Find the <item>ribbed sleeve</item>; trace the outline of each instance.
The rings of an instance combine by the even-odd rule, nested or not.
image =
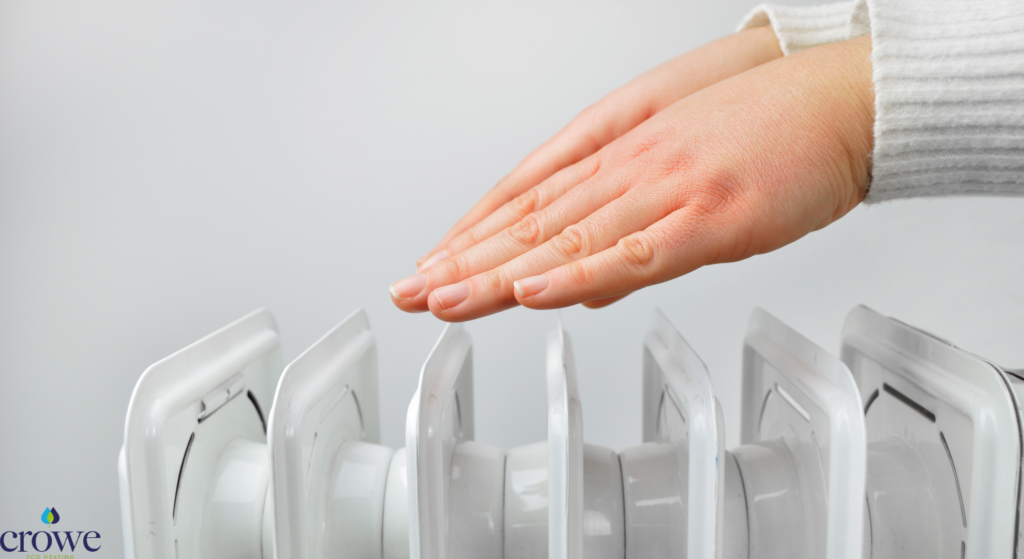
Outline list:
[[[853,10],[854,2],[850,1],[809,7],[791,7],[766,4],[760,5],[750,12],[739,26],[738,30],[771,25],[779,40],[782,51],[786,55],[819,45],[845,40],[847,38],[850,15]]]
[[[855,36],[871,32],[876,115],[874,127],[873,178],[866,201],[875,202],[899,198],[964,194],[1024,195],[1024,0],[860,0],[851,16],[850,35]]]

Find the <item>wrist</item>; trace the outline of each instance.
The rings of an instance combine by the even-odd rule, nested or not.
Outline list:
[[[873,151],[874,137],[875,101],[873,82],[873,69],[871,59],[872,45],[870,36],[862,36],[836,45],[842,50],[838,55],[842,61],[846,70],[845,90],[851,109],[846,138],[851,156],[860,159],[851,163],[851,167],[857,171],[854,177],[860,196],[858,201],[864,198],[870,185],[872,160],[870,155]]]
[[[743,30],[736,33],[736,37],[746,45],[746,49],[750,56],[757,60],[756,64],[759,65],[782,57],[784,54],[781,48],[777,35],[771,26],[763,26]]]

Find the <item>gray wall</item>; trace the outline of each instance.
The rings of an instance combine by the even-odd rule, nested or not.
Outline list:
[[[660,61],[731,31],[751,3],[747,0],[708,2],[437,4],[429,7],[383,3],[224,1],[143,3],[106,1],[54,2],[0,1],[0,530],[35,530],[43,508],[56,505],[67,522],[103,533],[101,558],[122,555],[115,464],[133,383],[146,366],[260,305],[271,308],[279,320],[288,360],[358,306],[367,308],[379,339],[384,443],[401,446],[405,411],[419,368],[443,325],[429,315],[406,315],[391,307],[387,284],[411,273],[416,259],[503,174],[586,105]],[[725,411],[729,444],[738,442],[740,345],[750,310],[760,304],[834,352],[845,313],[858,302],[924,327],[1004,364],[1024,366],[1024,200],[961,199],[901,202],[856,210],[837,224],[783,250],[738,264],[712,267],[632,296],[606,310],[569,309],[562,314],[577,348],[587,441],[620,448],[640,441],[640,344],[655,307],[661,307],[709,364]],[[478,439],[507,448],[545,439],[543,359],[545,333],[555,324],[555,313],[516,310],[469,324],[476,348]]]

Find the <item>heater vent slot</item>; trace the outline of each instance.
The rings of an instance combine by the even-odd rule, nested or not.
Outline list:
[[[880,393],[878,389],[875,389],[872,393],[867,400],[864,410],[864,414],[866,415],[871,406],[875,401],[878,397]]]
[[[933,423],[936,421],[934,413],[933,413],[913,400],[909,397],[887,384],[883,384],[884,391],[888,393],[903,403],[926,418]]]
[[[183,473],[185,467],[189,458],[191,447],[194,441],[195,433],[193,432],[190,436],[183,456],[182,461],[177,478],[172,510],[172,523],[176,525],[176,519],[177,507]]]
[[[776,384],[775,388],[782,397],[805,421],[810,422],[811,418],[809,413],[780,385]]]
[[[252,403],[260,419],[264,434],[267,435],[267,429],[265,417],[260,406],[258,401],[256,397],[252,391],[247,391],[248,398]]]
[[[766,392],[765,396],[763,400],[761,410],[759,415],[757,428],[759,432],[761,430],[765,414],[769,400],[773,393],[773,389],[769,388]]]
[[[966,515],[961,488],[959,481],[958,476],[954,462],[944,434],[940,430],[940,438],[950,463],[956,486],[959,502],[962,517],[963,525],[966,529]]]

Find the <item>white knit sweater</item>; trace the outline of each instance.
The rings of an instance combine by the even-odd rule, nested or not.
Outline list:
[[[876,116],[874,126],[873,176],[866,203],[911,197],[976,194],[993,195],[1024,195],[1024,0],[861,0],[819,6],[796,8],[762,4],[749,14],[739,29],[769,25],[773,26],[785,54],[870,33],[871,37]]]

